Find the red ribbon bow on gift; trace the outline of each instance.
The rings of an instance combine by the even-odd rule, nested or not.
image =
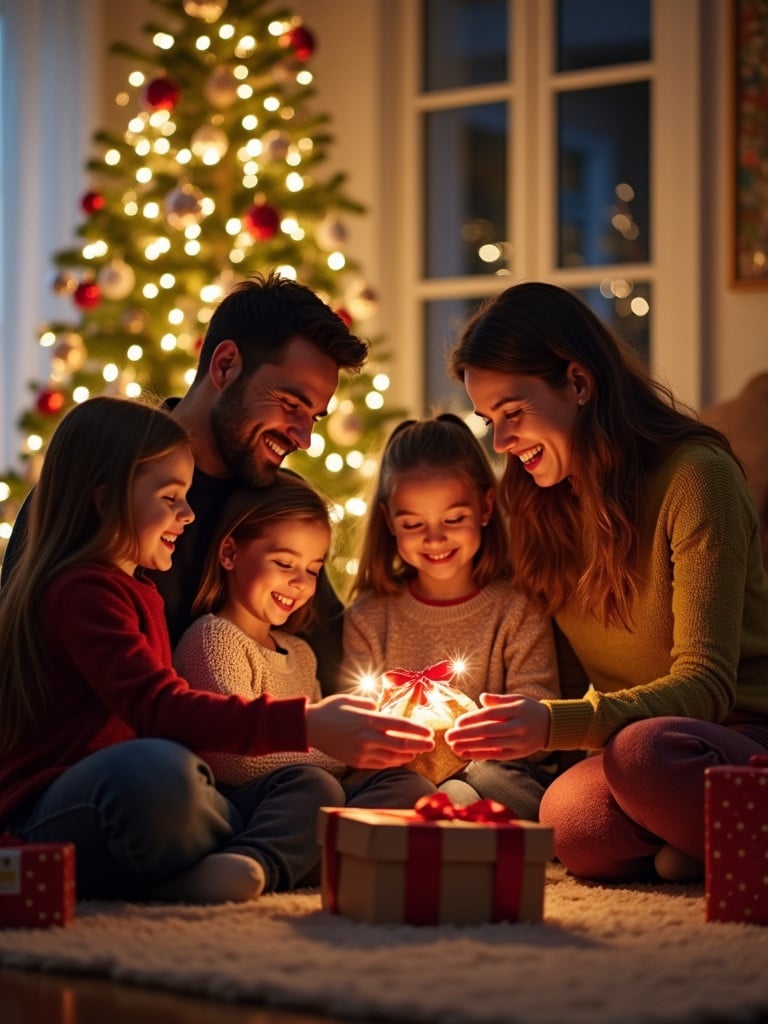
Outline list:
[[[414,703],[424,705],[430,703],[428,694],[432,691],[439,691],[440,684],[450,682],[456,672],[450,661],[443,660],[419,671],[399,669],[384,672],[382,679],[393,688],[384,694],[387,700],[397,696],[400,689],[412,692]]]
[[[492,822],[504,822],[517,820],[519,816],[514,810],[492,799],[483,799],[465,806],[455,806],[446,793],[438,792],[420,798],[414,805],[414,811],[425,820],[458,820],[483,823]]]

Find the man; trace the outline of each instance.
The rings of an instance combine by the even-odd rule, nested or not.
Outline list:
[[[191,605],[198,587],[204,557],[222,506],[235,484],[242,483],[263,487],[273,482],[284,458],[295,450],[309,448],[313,425],[326,414],[328,403],[337,387],[340,371],[358,372],[367,355],[367,347],[326,304],[307,287],[271,274],[241,282],[220,303],[210,321],[200,353],[196,377],[183,399],[167,403],[191,436],[196,470],[188,499],[196,515],[176,553],[172,570],[153,577],[164,597],[171,641],[174,646],[191,620]],[[343,608],[324,574],[316,596],[317,621],[307,637],[318,658],[318,674],[324,693],[337,692]]]

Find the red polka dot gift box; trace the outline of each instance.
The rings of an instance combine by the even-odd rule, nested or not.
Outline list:
[[[749,766],[722,766],[705,769],[705,912],[707,921],[734,922],[768,925],[768,756],[752,757]]]
[[[74,919],[76,899],[75,888],[75,846],[70,843],[26,843],[4,833],[0,838],[0,928],[17,927],[38,928],[66,925]]]

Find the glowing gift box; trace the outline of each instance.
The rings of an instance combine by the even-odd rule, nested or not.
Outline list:
[[[75,917],[75,846],[70,843],[24,843],[12,836],[2,835],[0,839],[0,927],[45,927],[69,924]]]
[[[456,674],[456,666],[446,660],[419,671],[397,669],[383,673],[381,692],[379,698],[379,710],[388,714],[401,716],[432,728],[435,735],[435,746],[433,750],[417,756],[404,766],[421,774],[436,785],[457,772],[469,762],[456,756],[445,741],[445,732],[452,727],[455,719],[466,712],[477,709],[475,702],[461,691],[449,684]]]
[[[768,756],[754,756],[748,766],[718,766],[705,769],[705,915],[707,921],[736,922],[768,925]]]
[[[327,911],[370,923],[395,922],[422,925],[449,923],[467,925],[501,921],[539,922],[543,915],[546,862],[553,856],[552,830],[537,823],[514,819],[510,810],[488,799],[466,807],[453,807],[446,795],[440,793],[420,799],[413,810],[374,810],[355,808],[320,808],[318,837],[322,847],[322,903]]]

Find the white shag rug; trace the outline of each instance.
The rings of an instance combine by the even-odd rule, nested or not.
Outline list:
[[[443,1024],[740,1024],[768,1018],[768,926],[705,923],[703,886],[603,886],[572,880],[558,865],[549,867],[542,924],[426,927],[360,924],[322,911],[318,890],[267,896],[252,904],[213,907],[80,903],[76,922],[61,930],[0,930],[0,964],[7,967],[105,976],[124,983],[203,995],[217,1000],[247,1002],[361,1021],[439,1022]]]

